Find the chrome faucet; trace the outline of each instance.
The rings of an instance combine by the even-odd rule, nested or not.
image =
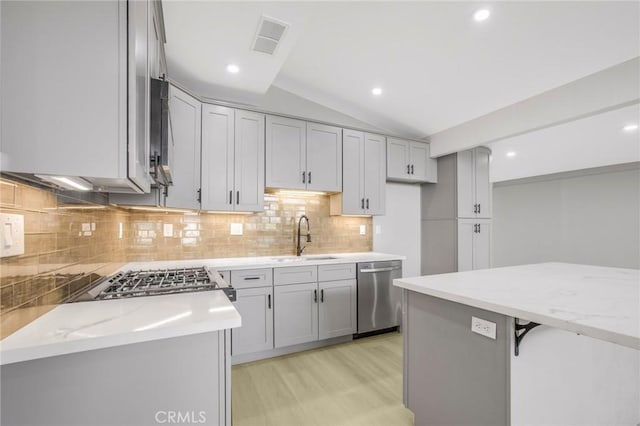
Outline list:
[[[302,253],[306,246],[301,246],[301,240],[300,242],[301,234],[300,229],[303,218],[306,222],[307,227],[306,242],[309,243],[311,242],[311,238],[309,220],[307,216],[306,215],[302,215],[299,220],[298,224],[297,235],[297,256],[301,256]]]

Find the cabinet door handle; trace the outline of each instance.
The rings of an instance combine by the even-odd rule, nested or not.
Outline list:
[[[249,277],[245,277],[242,279],[247,280],[258,280],[261,278],[258,276],[247,276]]]
[[[366,201],[366,208],[368,211],[369,207],[369,198],[367,198]]]
[[[320,292],[320,299],[321,303],[324,303],[324,289],[321,289]]]
[[[361,209],[363,209],[364,211],[365,205],[365,200],[363,197],[361,200]]]
[[[268,309],[271,309],[271,294],[268,294]]]
[[[318,289],[314,290],[314,302],[316,303],[318,302],[317,295],[317,290]]]
[[[232,204],[233,203],[232,196],[232,190],[230,190],[229,193],[229,204]]]
[[[414,172],[414,165],[411,165],[411,173],[413,176]]]
[[[201,189],[198,189],[197,192],[197,202],[201,202]],[[168,194],[168,187],[165,187],[165,198]]]
[[[236,204],[240,204],[240,191],[237,191],[236,198]]]
[[[476,233],[477,233],[477,224],[474,224],[473,227],[473,232]]]
[[[476,225],[478,226],[478,233],[481,233],[481,225],[480,224]]]
[[[311,172],[307,172],[308,178],[308,184],[311,184]]]
[[[306,172],[303,171],[302,174],[302,183],[305,183],[306,185]]]
[[[407,174],[410,174],[410,166],[408,163],[407,168]]]
[[[478,204],[478,209],[477,213],[480,214],[481,212],[481,204]]]

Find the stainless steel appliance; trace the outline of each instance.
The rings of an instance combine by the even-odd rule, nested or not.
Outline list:
[[[380,262],[357,263],[357,296],[358,314],[357,333],[362,334],[396,327],[401,324],[402,312],[401,300],[402,294],[400,289],[392,285],[393,279],[402,277],[402,261],[380,261]]]
[[[149,296],[199,291],[218,290],[224,291],[232,302],[236,299],[235,289],[227,284],[219,274],[204,267],[189,268],[154,270],[121,272],[107,278],[100,282],[86,293],[73,301],[79,301],[115,299],[144,296]]]
[[[150,82],[150,131],[149,135],[150,145],[150,150],[151,174],[157,185],[168,186],[173,184],[170,165],[169,140],[169,133],[170,129],[169,124],[169,85],[167,81],[152,78]]]

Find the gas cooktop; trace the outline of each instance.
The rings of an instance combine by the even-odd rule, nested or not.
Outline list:
[[[74,301],[117,299],[133,297],[161,295],[212,290],[223,290],[231,301],[235,301],[235,290],[220,278],[217,273],[213,273],[204,267],[193,268],[149,270],[120,272],[106,279],[91,290],[86,294]]]

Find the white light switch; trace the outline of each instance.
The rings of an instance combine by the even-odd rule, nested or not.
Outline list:
[[[163,236],[166,237],[172,237],[173,235],[173,225],[169,223],[165,223],[164,225],[163,223]]]
[[[472,317],[472,321],[471,328],[473,332],[495,340],[496,338],[496,323],[491,322],[480,318]]]
[[[24,215],[8,214],[0,214],[0,219],[2,223],[0,249],[0,257],[14,256],[24,254]]]
[[[360,225],[359,227],[360,235],[366,235],[366,225]]]
[[[231,223],[230,228],[230,235],[243,235],[243,224],[241,223]]]

